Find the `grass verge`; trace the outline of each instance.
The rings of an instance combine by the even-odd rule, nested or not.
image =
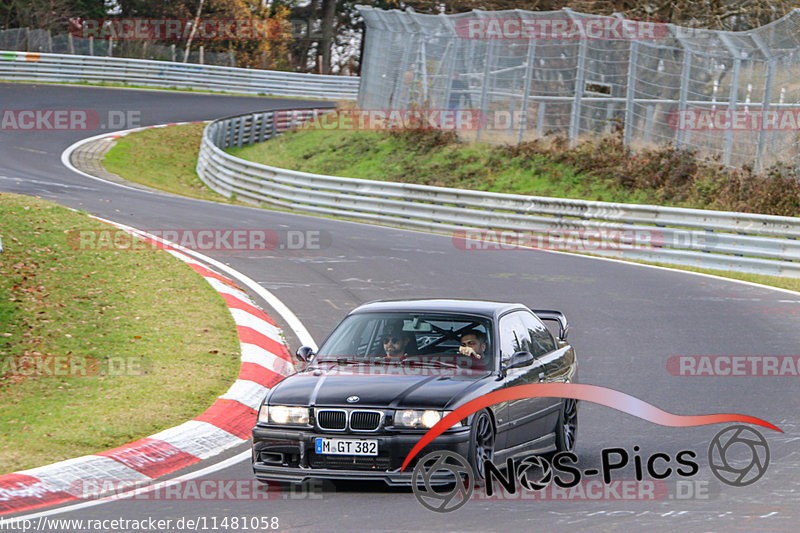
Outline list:
[[[374,177],[410,182],[416,173],[399,174],[386,159],[356,162],[352,155],[360,151],[382,152],[408,165],[414,163],[414,158],[394,151],[401,150],[396,139],[386,139],[384,134],[373,132],[304,131],[288,133],[262,144],[240,149],[228,149],[230,153],[242,157],[252,158],[273,166],[326,174],[337,175],[344,163],[360,169],[351,173]],[[235,200],[230,201],[206,188],[196,175],[193,164],[188,163],[191,158],[169,147],[172,139],[181,137],[185,142],[181,145],[196,147],[192,158],[196,156],[202,134],[200,124],[147,130],[123,137],[106,155],[106,168],[126,179],[192,197],[201,197],[198,188],[205,188],[204,199],[248,205]],[[649,192],[624,195],[607,184],[584,184],[573,169],[550,163],[545,158],[540,161],[542,168],[538,174],[526,177],[528,185],[517,182],[512,174],[507,174],[503,182],[510,184],[499,188],[500,192],[531,192],[529,188],[537,180],[553,182],[551,189],[535,190],[535,194],[612,201],[620,201],[624,198],[639,203],[646,203]],[[703,273],[793,290],[800,291],[800,280],[770,276],[722,271],[630,260],[632,262],[662,266],[673,269]],[[470,159],[469,153],[476,154],[489,151],[490,147],[475,145],[464,147],[463,155],[440,155],[443,161],[455,160],[442,165],[442,172],[465,162],[461,158]],[[173,169],[164,186],[149,180],[147,168]],[[324,161],[316,161],[315,154],[320,151],[321,142],[332,146]],[[126,165],[114,164],[117,150],[131,153]],[[132,157],[136,154],[146,154],[149,162],[141,166],[142,157]],[[486,190],[488,185],[475,182],[478,190]],[[432,179],[428,183],[434,185],[446,185],[445,181],[439,182]],[[573,177],[559,184],[557,176]],[[182,134],[174,130],[186,130]],[[354,141],[351,146],[347,139]],[[554,177],[547,172],[555,172]]]
[[[118,446],[178,424],[201,413],[235,381],[239,365],[239,347],[235,326],[224,302],[209,284],[186,265],[161,250],[149,249],[137,251],[79,250],[72,238],[76,230],[108,230],[110,226],[41,199],[0,192],[0,230],[4,249],[0,257],[0,449],[0,473],[29,468]]]
[[[165,191],[184,196],[206,200],[219,201],[227,200],[205,186],[195,172],[201,139],[205,124],[189,124],[164,128],[147,129],[119,138],[112,149],[107,153],[103,162],[106,169],[127,180]]]
[[[258,163],[314,173],[498,192],[603,201],[796,216],[800,215],[800,173],[791,165],[776,165],[759,174],[748,168],[732,169],[696,159],[694,152],[667,147],[645,148],[635,151],[624,144],[621,132],[571,145],[562,137],[549,137],[511,146],[459,142],[455,133],[432,131],[383,132],[310,128],[287,133],[266,143],[227,150],[232,154]]]

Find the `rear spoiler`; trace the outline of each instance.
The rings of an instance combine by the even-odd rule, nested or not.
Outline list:
[[[553,310],[531,309],[541,320],[554,321],[558,322],[559,326],[559,340],[566,342],[569,329],[569,325],[566,316],[560,311]]]

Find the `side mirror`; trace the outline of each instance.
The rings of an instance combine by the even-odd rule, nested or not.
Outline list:
[[[513,354],[506,365],[506,369],[519,368],[532,365],[534,360],[534,356],[530,352],[524,351],[520,351]]]
[[[296,353],[296,357],[300,360],[304,362],[308,362],[315,354],[313,348],[307,346],[303,346],[298,349]]]

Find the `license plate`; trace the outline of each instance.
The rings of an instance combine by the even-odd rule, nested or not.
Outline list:
[[[320,454],[345,455],[370,456],[378,456],[378,441],[373,439],[369,440],[365,439],[351,439],[329,438],[315,438],[315,453]]]

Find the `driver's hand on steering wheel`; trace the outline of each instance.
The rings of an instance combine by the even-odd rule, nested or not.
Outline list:
[[[459,354],[476,358],[477,359],[481,359],[481,355],[477,353],[474,349],[468,346],[460,346],[458,352],[459,350]]]

